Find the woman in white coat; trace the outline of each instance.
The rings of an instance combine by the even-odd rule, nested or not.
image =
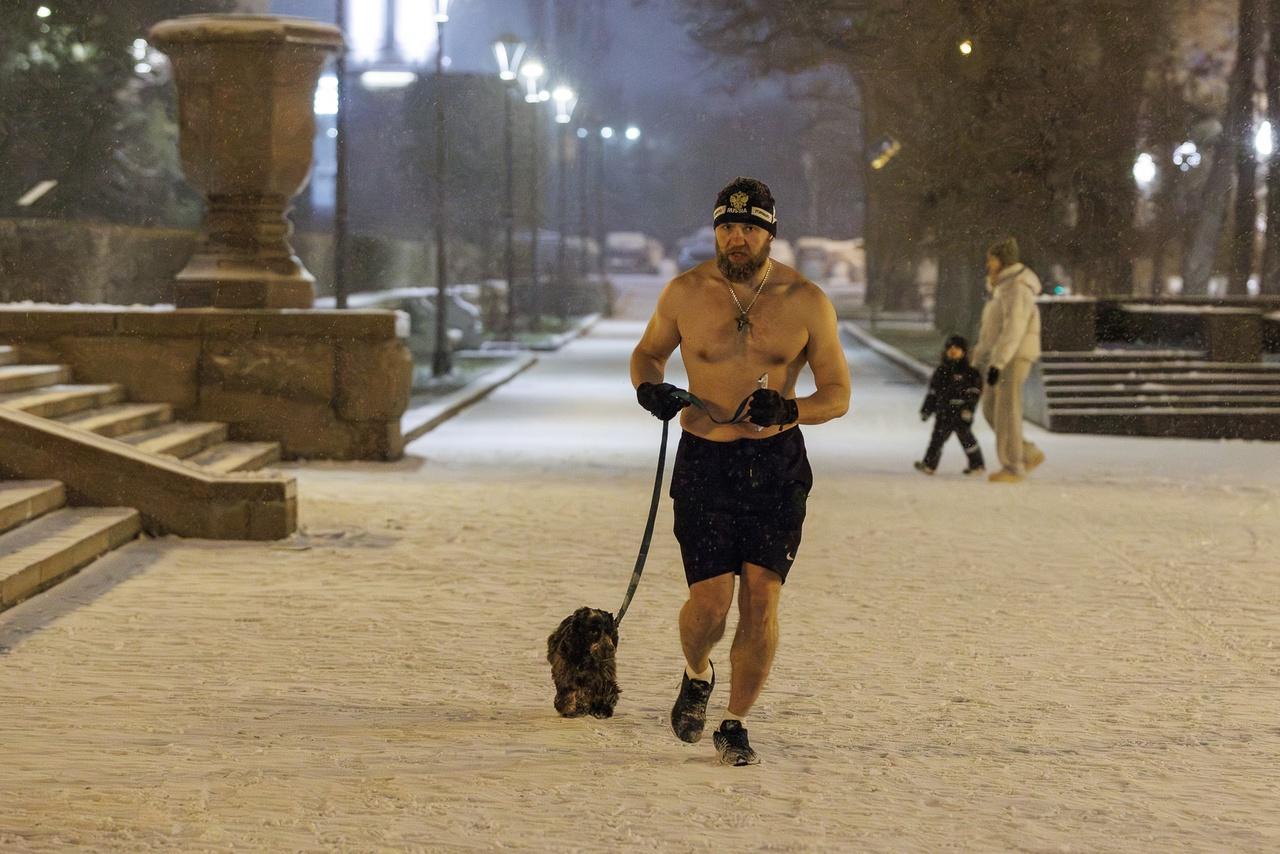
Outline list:
[[[979,338],[973,354],[974,365],[985,371],[987,384],[982,403],[984,416],[996,433],[996,451],[1002,468],[988,477],[993,482],[1019,482],[1045,459],[1043,452],[1023,438],[1022,389],[1033,365],[1041,356],[1041,324],[1036,299],[1042,290],[1040,281],[1034,272],[1020,262],[1018,243],[1009,237],[991,246],[987,253],[987,286],[991,296],[983,310]]]

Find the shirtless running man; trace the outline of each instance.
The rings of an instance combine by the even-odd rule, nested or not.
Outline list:
[[[738,574],[742,580],[738,595],[739,622],[731,649],[731,684],[727,715],[713,737],[722,762],[735,766],[758,763],[743,723],[769,673],[778,640],[777,610],[781,588],[798,551],[812,477],[799,424],[819,424],[844,415],[850,402],[850,376],[838,333],[834,308],[822,290],[790,268],[768,259],[776,228],[775,204],[768,187],[755,179],[737,178],[719,193],[713,213],[717,257],[675,277],[665,288],[631,360],[631,378],[641,405],[663,421],[681,413],[682,433],[671,478],[676,532],[690,594],[678,617],[686,668],[671,717],[673,731],[686,743],[701,740],[715,675],[709,655],[724,633]],[[680,346],[692,393],[708,410],[689,406],[663,378],[666,360]],[[807,362],[815,378],[816,392],[795,400],[795,382]],[[741,401],[749,396],[748,423],[726,424]]]

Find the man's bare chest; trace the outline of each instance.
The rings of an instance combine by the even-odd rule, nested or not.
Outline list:
[[[726,289],[720,300],[701,298],[690,303],[679,319],[682,355],[686,361],[691,359],[710,364],[735,360],[768,365],[784,365],[795,361],[803,352],[808,342],[807,327],[802,316],[780,295],[770,300],[762,299],[747,313],[745,325],[739,326],[740,313]]]

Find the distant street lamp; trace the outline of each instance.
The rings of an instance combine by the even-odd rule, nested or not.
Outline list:
[[[506,232],[505,257],[505,267],[507,287],[505,333],[509,340],[514,338],[516,309],[515,289],[514,222],[514,155],[512,101],[514,85],[506,85],[503,90],[504,112],[504,151],[506,170],[506,193],[504,220]],[[498,63],[500,79],[509,84],[517,80],[525,49],[524,44],[515,36],[508,34],[499,38],[494,45],[495,57]]]
[[[541,63],[533,59],[524,63],[519,72],[526,80],[526,102],[532,106],[531,127],[530,189],[530,254],[531,310],[535,325],[540,325],[543,308],[543,297],[539,272],[540,190],[540,177],[539,173],[541,124],[539,105],[543,100],[539,82],[546,71]]]
[[[1155,180],[1157,175],[1157,168],[1153,157],[1147,153],[1141,153],[1137,159],[1133,168],[1133,174],[1135,181],[1142,190],[1148,190]]]
[[[433,357],[433,376],[440,377],[450,373],[452,357],[447,329],[447,269],[445,203],[447,188],[447,170],[444,92],[444,39],[445,25],[448,21],[448,0],[435,0],[435,20],[437,28],[435,98],[436,189],[435,199],[436,265],[437,290],[436,299],[435,349]]]
[[[1263,159],[1269,159],[1274,150],[1274,142],[1272,132],[1272,126],[1270,121],[1264,121],[1258,129],[1255,135],[1255,149],[1258,155]]]
[[[1179,167],[1180,171],[1186,172],[1201,165],[1202,159],[1195,142],[1187,141],[1175,148],[1172,158],[1175,165]]]
[[[964,56],[969,56],[973,53],[974,47],[973,41],[969,39],[964,39],[959,45],[959,52]]]
[[[555,121],[562,127],[557,139],[557,150],[559,225],[559,235],[557,253],[557,290],[555,303],[558,316],[563,318],[567,313],[568,282],[567,277],[567,252],[566,235],[568,228],[568,187],[566,158],[570,139],[568,127],[578,100],[576,93],[569,86],[559,85],[551,91],[556,110]]]
[[[626,128],[625,137],[628,141],[634,142],[639,140],[641,136],[641,132],[639,128],[633,125],[631,125]]]

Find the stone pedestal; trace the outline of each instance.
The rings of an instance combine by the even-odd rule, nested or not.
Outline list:
[[[149,33],[150,41],[170,56],[178,92],[181,160],[188,180],[206,195],[208,206],[200,246],[176,279],[175,303],[180,307],[268,308],[309,308],[314,301],[314,280],[295,255],[288,241],[291,228],[286,216],[291,198],[302,189],[310,169],[315,129],[313,99],[320,69],[327,55],[343,48],[342,34],[333,26],[303,19],[252,15],[196,15],[157,23]]]
[[[1097,299],[1084,297],[1045,297],[1038,300],[1042,325],[1042,349],[1047,352],[1070,351],[1092,351],[1097,345],[1096,319]]]

